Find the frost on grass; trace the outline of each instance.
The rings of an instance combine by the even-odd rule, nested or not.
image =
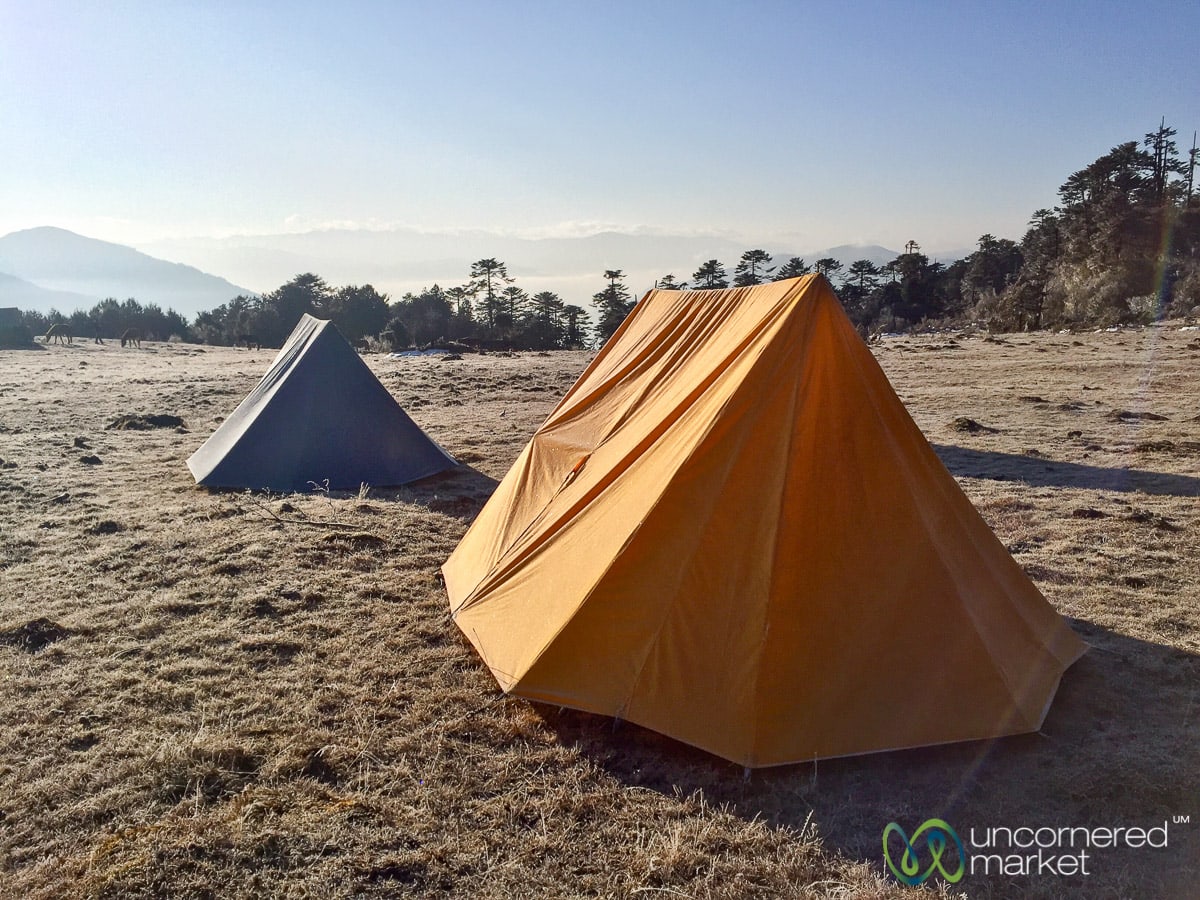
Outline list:
[[[631,725],[501,697],[485,666],[449,619],[439,568],[531,434],[588,362],[584,353],[368,361],[412,417],[466,466],[410,487],[271,496],[197,491],[184,462],[260,377],[236,350],[165,345],[135,356],[88,344],[71,353],[0,354],[0,384],[22,386],[5,400],[0,449],[0,879],[11,896],[295,896],[902,897],[880,860],[880,833],[889,820],[913,827],[933,815],[983,824],[1148,821],[1183,812],[1200,790],[1195,687],[1200,681],[1200,560],[1197,544],[1200,455],[1191,451],[1200,396],[1187,335],[1167,330],[1139,338],[1153,343],[1152,368],[1129,367],[1125,347],[1138,333],[1088,335],[1088,347],[1054,343],[1054,338],[906,337],[902,350],[877,348],[888,375],[1001,541],[1095,649],[1067,673],[1040,735],[768,770],[753,775]],[[1170,853],[1107,855],[1087,884],[972,881],[970,897],[1171,896],[1171,885],[1195,885],[1200,849],[1186,832],[1172,832]],[[157,408],[188,423],[109,427]],[[949,426],[966,411],[990,431]],[[1108,416],[1111,410],[1149,411],[1162,418]]]

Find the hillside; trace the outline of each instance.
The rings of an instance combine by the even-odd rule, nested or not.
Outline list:
[[[17,307],[23,310],[48,313],[53,309],[64,312],[93,304],[95,300],[91,297],[73,292],[52,290],[37,285],[18,277],[0,272],[0,307]]]
[[[85,237],[60,228],[38,227],[0,236],[0,272],[10,278],[0,280],[0,303],[45,312],[52,306],[65,313],[86,307],[108,297],[119,299],[134,298],[144,305],[153,303],[189,316],[224,303],[235,296],[255,293],[228,281],[187,265],[165,261],[122,245]]]

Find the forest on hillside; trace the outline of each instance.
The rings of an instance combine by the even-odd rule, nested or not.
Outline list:
[[[655,286],[661,289],[742,287],[819,271],[830,280],[851,319],[862,333],[974,322],[996,331],[1094,327],[1200,314],[1200,206],[1194,183],[1198,152],[1194,134],[1190,151],[1179,151],[1176,130],[1163,123],[1141,139],[1124,142],[1068,177],[1058,190],[1058,206],[1035,210],[1020,242],[983,234],[974,253],[949,265],[930,260],[912,240],[901,254],[881,268],[868,260],[775,260],[763,249],[746,250],[730,272],[719,259],[707,260],[686,278],[664,273]],[[42,334],[51,323],[66,321],[76,335],[118,337],[126,328],[140,328],[147,337],[230,345],[245,340],[278,347],[305,312],[333,320],[348,339],[393,349],[442,341],[473,341],[482,346],[547,349],[595,346],[610,337],[636,302],[621,270],[608,270],[598,277],[591,312],[548,291],[531,294],[515,283],[504,261],[483,258],[473,264],[463,284],[443,289],[438,285],[392,300],[369,285],[334,287],[315,274],[305,273],[261,297],[238,296],[189,322],[170,309],[111,299],[72,315],[24,313],[24,323],[31,334]]]

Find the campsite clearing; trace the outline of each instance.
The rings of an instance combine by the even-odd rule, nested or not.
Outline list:
[[[85,343],[0,353],[0,896],[460,895],[468,896],[669,895],[907,896],[883,869],[879,837],[890,820],[912,829],[935,815],[957,826],[1159,825],[1177,816],[1167,849],[1096,850],[1087,877],[970,876],[949,890],[973,897],[1188,896],[1200,877],[1200,688],[1200,352],[1175,324],[1099,334],[891,336],[872,348],[915,420],[996,534],[1049,600],[1094,648],[1067,672],[1040,734],[762,770],[743,782],[742,769],[632,725],[507,698],[450,619],[439,569],[519,451],[585,366],[590,353],[469,355],[460,360],[367,358],[371,368],[409,415],[465,467],[400,489],[276,496],[209,492],[195,486],[185,462],[260,379],[274,352],[144,342],[141,353]],[[167,427],[108,428],[128,416]]]

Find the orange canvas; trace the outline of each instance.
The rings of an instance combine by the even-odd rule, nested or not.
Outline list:
[[[649,292],[534,435],[443,569],[453,616],[506,693],[633,721],[751,768],[1038,730],[1063,672],[1086,648],[989,529],[919,431],[822,276],[808,276],[744,289]]]

